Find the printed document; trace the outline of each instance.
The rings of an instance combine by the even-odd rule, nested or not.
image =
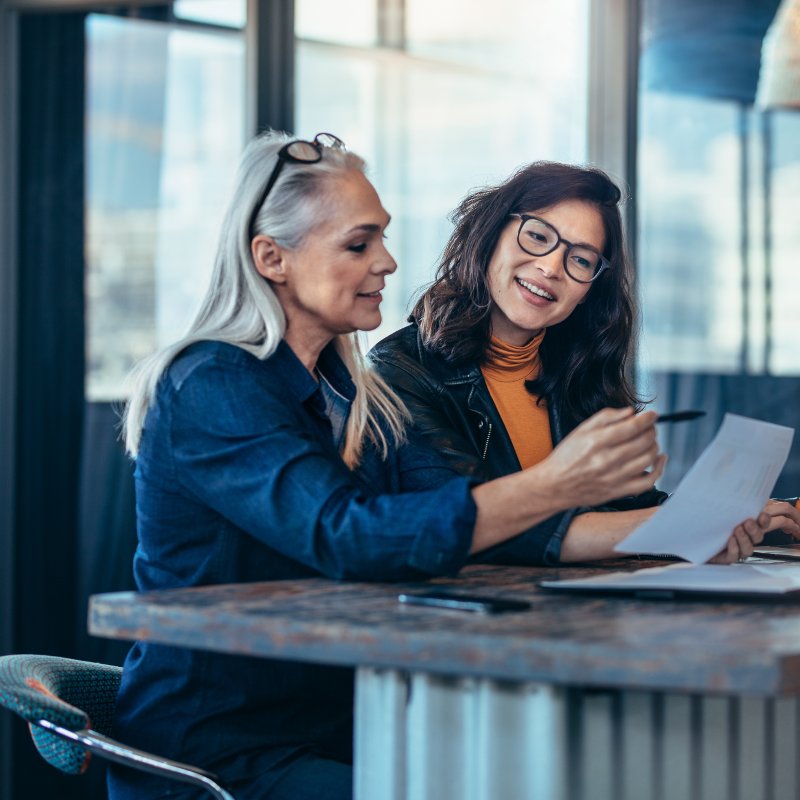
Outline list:
[[[617,551],[623,553],[667,553],[676,555],[696,564],[705,562],[722,550],[736,525],[748,517],[755,518],[765,505],[788,456],[795,430],[791,428],[727,413],[718,433],[684,477],[676,490],[655,514],[616,546]]]

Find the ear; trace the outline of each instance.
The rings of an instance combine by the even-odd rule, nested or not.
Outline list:
[[[271,236],[258,235],[251,241],[251,253],[256,270],[264,278],[275,283],[284,283],[286,279],[283,250]]]

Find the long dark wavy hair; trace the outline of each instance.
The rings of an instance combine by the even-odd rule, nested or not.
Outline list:
[[[537,213],[569,199],[590,202],[601,214],[605,231],[605,257],[611,266],[594,281],[585,299],[566,320],[548,329],[540,350],[542,368],[539,378],[526,384],[529,390],[552,402],[557,399],[560,412],[578,423],[603,407],[640,406],[640,401],[625,371],[632,345],[634,317],[629,260],[626,253],[619,207],[622,192],[601,169],[541,161],[527,165],[498,186],[478,190],[467,196],[451,216],[455,229],[446,246],[434,280],[417,301],[410,317],[418,323],[425,346],[451,363],[483,362],[490,336],[491,299],[487,275],[489,263],[500,236],[512,213]]]

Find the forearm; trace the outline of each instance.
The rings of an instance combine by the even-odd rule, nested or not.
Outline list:
[[[614,550],[614,546],[645,521],[651,517],[658,507],[626,511],[590,512],[576,516],[572,522],[562,544],[560,558],[561,562],[581,562],[620,557]]]
[[[471,491],[477,507],[477,516],[470,553],[476,553],[503,542],[554,515],[572,506],[569,500],[555,489],[550,481],[545,479],[545,469],[538,470],[538,481],[533,474],[538,468],[534,466],[523,472],[516,473],[479,485]]]

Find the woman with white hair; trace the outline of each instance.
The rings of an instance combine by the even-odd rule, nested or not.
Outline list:
[[[224,221],[214,272],[206,298],[187,336],[140,365],[126,414],[126,445],[136,460],[138,546],[133,569],[140,590],[324,575],[333,579],[395,580],[456,573],[470,556],[520,534],[560,510],[651,489],[663,467],[654,432],[655,414],[605,408],[576,429],[537,467],[482,484],[458,475],[404,431],[407,411],[387,385],[365,366],[354,333],[380,324],[381,290],[396,266],[383,241],[389,217],[364,172],[364,163],[328,133],[304,142],[273,133],[256,138],[244,152],[233,199]],[[126,660],[115,720],[116,734],[127,743],[215,771],[237,798],[336,799],[351,797],[352,672],[346,669],[231,656],[138,642]],[[155,778],[114,766],[108,781],[112,800],[158,796],[195,797]]]

